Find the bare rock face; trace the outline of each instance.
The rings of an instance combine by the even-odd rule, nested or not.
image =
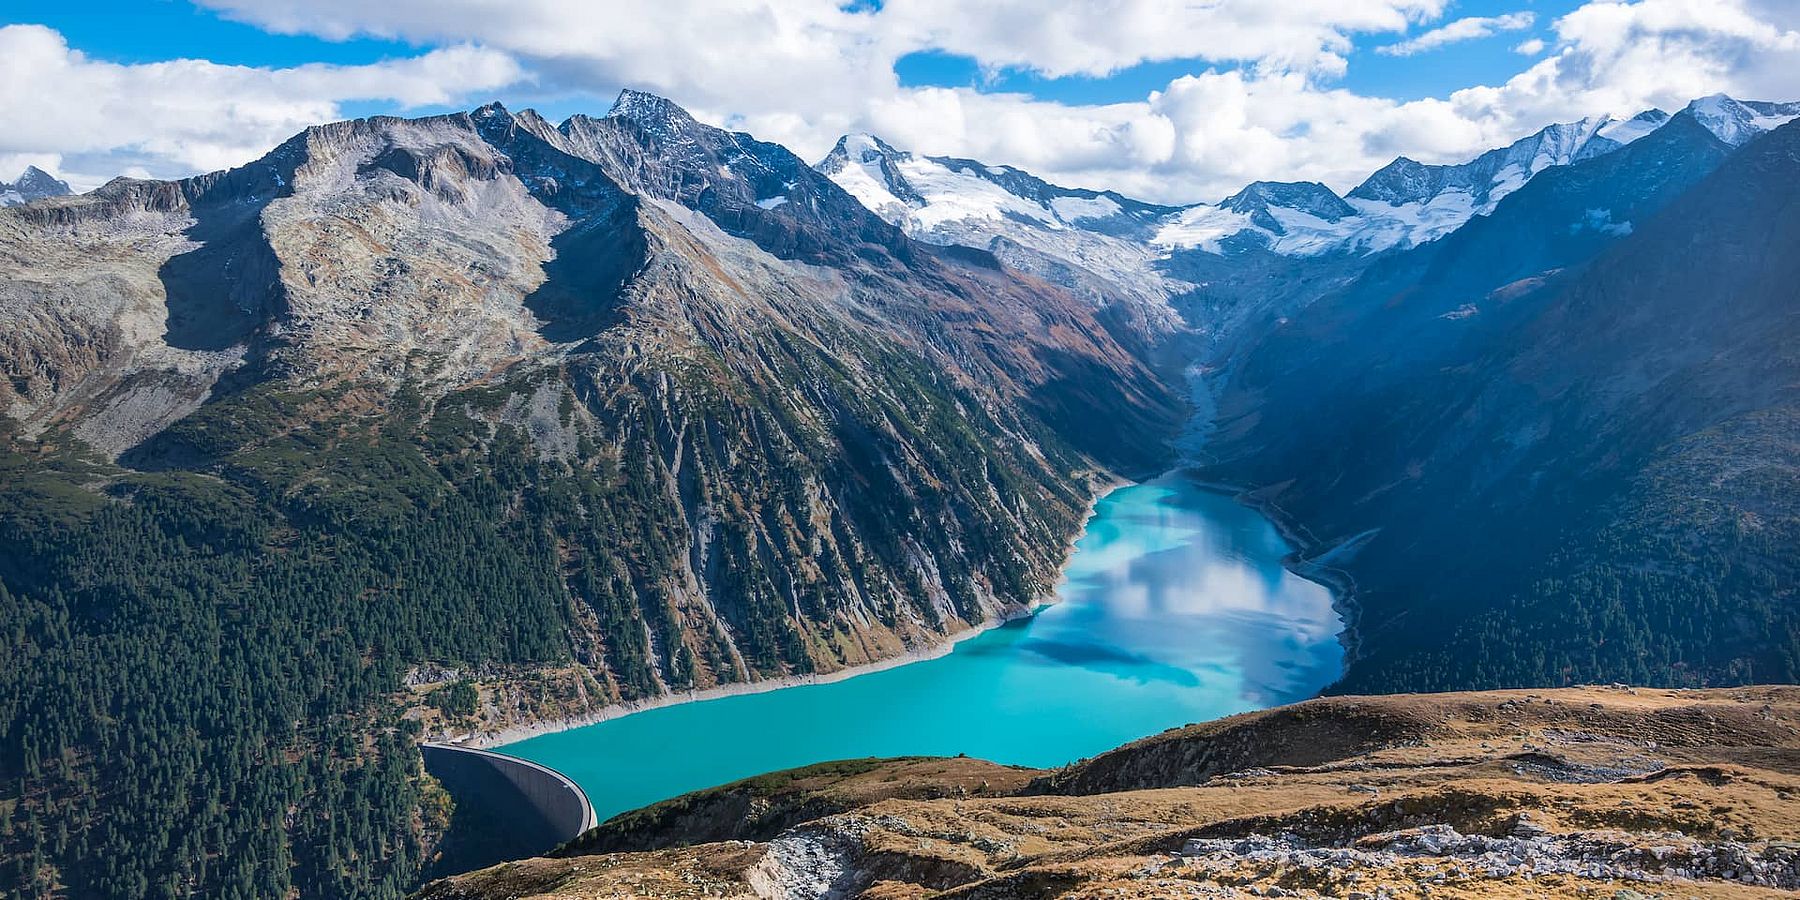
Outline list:
[[[94,448],[113,456],[195,408],[222,372],[241,363],[243,347],[182,346],[166,339],[167,292],[158,272],[170,259],[199,247],[184,234],[191,221],[180,196],[150,197],[117,183],[96,197],[76,198],[45,208],[0,211],[0,319],[8,323],[0,342],[7,378],[0,385],[0,402],[26,436],[37,436],[53,425],[71,428]],[[105,204],[112,207],[105,216],[70,215]]]
[[[270,333],[284,348],[277,356],[300,378],[364,377],[391,383],[411,378],[438,385],[468,384],[546,347],[523,299],[545,281],[543,265],[552,255],[550,238],[568,225],[566,217],[536,201],[511,171],[511,161],[475,133],[467,115],[415,121],[391,120],[347,122],[311,129],[303,137],[304,164],[296,168],[291,194],[271,200],[261,216],[262,235],[278,264],[278,292],[285,304]]]

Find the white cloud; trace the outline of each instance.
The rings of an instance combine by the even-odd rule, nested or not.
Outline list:
[[[598,5],[551,0],[391,0],[373,5],[363,0],[200,0],[201,4],[272,30],[318,34],[335,40],[362,34],[430,42],[476,40],[535,59],[564,61],[572,71],[656,84],[696,81],[699,96],[735,90],[719,83],[722,76],[736,74],[758,79],[764,66],[783,66],[796,79],[830,66],[857,85],[890,79],[893,59],[918,50],[939,50],[973,57],[984,65],[1024,68],[1051,76],[1102,75],[1145,61],[1185,58],[1248,62],[1311,70],[1340,71],[1353,34],[1404,31],[1410,24],[1439,16],[1449,0],[1210,0],[1114,0],[1102,3],[1045,4],[1039,0],[888,0],[877,9],[851,11],[835,0],[620,0]]]
[[[1557,50],[1499,86],[1473,87],[1454,92],[1448,100],[1462,118],[1491,121],[1508,130],[1524,130],[1547,122],[1603,112],[1623,117],[1653,106],[1673,111],[1694,98],[1720,91],[1748,99],[1800,99],[1800,31],[1759,17],[1750,5],[1736,0],[1642,0],[1634,3],[1592,2],[1555,21]]]
[[[1513,51],[1521,55],[1530,56],[1535,56],[1543,52],[1547,45],[1542,39],[1530,38],[1514,46]]]
[[[280,69],[220,65],[202,60],[180,60],[128,66],[93,60],[70,48],[59,33],[39,25],[0,26],[0,122],[0,166],[10,159],[37,158],[79,188],[88,188],[126,170],[165,175],[192,173],[240,164],[254,158],[308,125],[340,118],[339,103],[349,100],[381,100],[404,108],[464,101],[474,91],[490,90],[520,81],[524,71],[504,53],[458,45],[415,57],[361,66],[309,65]]]
[[[1352,43],[1438,21],[1446,0],[1216,0],[1206,4],[1164,0],[1049,5],[1023,0],[889,0],[877,10],[846,8],[836,0],[617,0],[606,5],[534,0],[201,0],[228,15],[266,28],[336,38],[370,35],[451,48],[376,66],[251,69],[191,61],[124,67],[86,60],[40,28],[30,54],[0,46],[0,113],[25,127],[0,137],[0,156],[35,153],[144,166],[159,174],[246,161],[305,124],[333,117],[346,99],[387,98],[397,104],[458,103],[499,94],[511,104],[574,99],[602,110],[617,87],[638,87],[671,96],[704,120],[747,130],[817,159],[843,131],[870,130],[903,147],[1016,165],[1060,183],[1117,189],[1169,203],[1218,198],[1257,178],[1321,180],[1343,190],[1399,153],[1426,161],[1458,160],[1556,121],[1599,113],[1629,115],[1654,104],[1668,109],[1715,90],[1762,99],[1800,98],[1800,16],[1791,0],[1596,0],[1555,21],[1520,73],[1502,82],[1406,103],[1354,93],[1337,83]],[[904,88],[894,73],[895,60],[923,49],[965,55],[987,70],[1026,69],[1048,76],[1095,76],[1149,60],[1196,58],[1191,73],[1130,102],[1080,106],[970,88]],[[1530,13],[1447,23],[1402,43],[1423,47],[1517,27]]]
[[[1441,15],[1447,0],[1243,0],[1194,3],[1181,0],[1118,0],[1108,3],[1045,3],[1040,0],[993,0],[975,4],[959,0],[891,0],[880,12],[881,27],[912,49],[932,48],[973,57],[988,65],[1027,69],[1051,76],[1079,75],[1100,76],[1143,61],[1197,57],[1217,62],[1250,62],[1267,68],[1342,73],[1353,34],[1402,32],[1411,24]]]
[[[1392,56],[1409,56],[1437,49],[1450,44],[1489,37],[1500,32],[1521,30],[1531,27],[1536,20],[1532,12],[1517,12],[1495,17],[1470,17],[1459,19],[1405,41],[1379,47],[1376,52]]]

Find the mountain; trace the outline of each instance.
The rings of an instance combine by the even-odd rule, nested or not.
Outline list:
[[[1685,110],[1728,146],[1737,147],[1800,116],[1800,102],[1778,103],[1758,101],[1739,101],[1722,94],[1716,94],[1693,101]]]
[[[1426,166],[1402,156],[1369,177],[1347,196],[1357,199],[1379,201],[1395,207],[1441,200],[1446,192],[1465,193],[1472,208],[1491,210],[1500,199],[1523,184],[1530,176],[1551,166],[1564,165],[1616,149],[1623,144],[1606,136],[1609,126],[1620,124],[1604,117],[1551,126],[1506,147],[1487,152],[1466,163],[1456,165]],[[1652,109],[1632,121],[1650,122],[1661,113]]]
[[[1147,241],[1161,221],[1177,209],[1134,200],[1114,192],[1060,187],[1009,166],[993,166],[967,159],[920,156],[898,149],[870,134],[844,135],[816,168],[863,204],[916,239],[937,245],[959,245],[987,250],[1013,268],[1042,277],[1085,296],[1097,307],[1144,319],[1138,326],[1151,342],[1181,328],[1180,319],[1168,305],[1169,298],[1192,289],[1193,285],[1167,278],[1154,265],[1160,252]]]
[[[880,216],[924,242],[985,249],[1017,271],[1030,272],[1079,293],[1110,318],[1141,334],[1143,347],[1165,344],[1185,330],[1201,337],[1198,344],[1229,353],[1229,336],[1286,316],[1357,275],[1379,256],[1435,240],[1492,211],[1499,201],[1542,171],[1612,152],[1653,131],[1670,117],[1650,109],[1626,121],[1599,117],[1554,126],[1459,165],[1431,166],[1400,157],[1343,198],[1318,182],[1255,182],[1218,203],[1173,207],[1145,203],[1112,192],[1060,187],[1013,167],[956,158],[917,156],[868,134],[845,135],[816,167]],[[1176,339],[1173,346],[1189,349],[1195,341]]]
[[[311,127],[246,167],[175,181],[116,180],[93,192],[0,210],[0,469],[0,704],[0,884],[67,896],[131,896],[156,891],[263,896],[397,896],[411,887],[445,828],[445,802],[419,774],[418,738],[460,728],[461,695],[477,695],[495,726],[583,717],[671,693],[826,671],[904,654],[1022,613],[1047,593],[1101,481],[1162,470],[1186,411],[1177,387],[1126,346],[1139,335],[1099,314],[1089,299],[1003,267],[989,253],[917,243],[780,146],[701,124],[668,100],[626,91],[608,115],[555,123],[497,106],[424,119],[371,118]]]
[[[1274,214],[1277,210],[1289,210],[1302,213],[1326,222],[1335,222],[1357,214],[1355,210],[1324,185],[1314,182],[1299,182],[1287,183],[1260,181],[1253,183],[1221,203],[1222,208],[1249,216],[1252,222],[1260,228],[1280,234],[1285,233],[1284,227]]]
[[[1000,220],[1015,218],[1054,228],[1071,228],[1115,236],[1146,235],[1156,220],[1175,209],[1142,202],[1113,192],[1060,187],[1009,166],[992,166],[973,160],[949,157],[923,157],[895,149],[872,134],[844,135],[816,168],[841,185],[867,207],[909,230],[928,234],[935,228],[966,220]]]
[[[1058,187],[1015,168],[947,157],[918,157],[869,135],[846,135],[818,167],[870,209],[924,241],[997,249],[1013,241],[1060,261],[1104,275],[1127,291],[1133,281],[1156,283],[1162,296],[1177,296],[1211,282],[1186,270],[1214,268],[1209,262],[1166,265],[1160,261],[1197,251],[1214,255],[1275,254],[1293,257],[1373,254],[1428,243],[1457,230],[1474,217],[1491,214],[1499,202],[1541,172],[1611,153],[1669,122],[1669,114],[1652,108],[1624,121],[1602,116],[1553,125],[1458,165],[1429,165],[1400,156],[1341,197],[1322,184],[1306,182],[1256,182],[1218,203],[1171,207],[1144,203],[1110,192]],[[1800,115],[1800,104],[1737,100],[1717,95],[1692,102],[1686,111],[1731,147]],[[1029,257],[1007,260],[1027,269]]]
[[[420,900],[609,897],[825,898],[830,897],[1077,898],[1414,896],[1499,897],[1629,897],[1669,891],[1685,896],[1772,898],[1800,889],[1795,803],[1800,697],[1791,686],[1696,692],[1617,688],[1329,698],[1171,730],[1055,771],[1035,771],[962,758],[850,759],[752,778],[622,814],[545,858],[519,861],[427,885]]]
[[[1257,193],[1253,204],[1241,192],[1216,205],[1196,204],[1171,217],[1153,238],[1157,244],[1175,250],[1191,248],[1216,254],[1268,250],[1284,255],[1311,256],[1334,253],[1373,253],[1430,242],[1461,227],[1473,217],[1490,213],[1498,202],[1541,171],[1614,151],[1667,119],[1666,115],[1653,109],[1623,123],[1602,117],[1549,126],[1530,136],[1457,165],[1428,165],[1400,156],[1341,198],[1320,184],[1291,184],[1271,193],[1262,181],[1244,190]]]
[[[35,166],[28,166],[15,182],[9,184],[0,180],[0,207],[16,205],[48,197],[69,195],[73,192],[67,183],[57,179]]]
[[[1338,690],[1401,690],[1558,684],[1608,677],[1692,685],[1800,678],[1793,548],[1800,540],[1795,434],[1793,260],[1778,249],[1800,241],[1794,207],[1800,164],[1800,126],[1786,125],[1735,150],[1719,139],[1698,105],[1620,150],[1546,171],[1447,238],[1376,263],[1354,281],[1263,336],[1219,384],[1218,425],[1209,448],[1211,477],[1241,485],[1307,540],[1312,567],[1352,589],[1352,662]]]

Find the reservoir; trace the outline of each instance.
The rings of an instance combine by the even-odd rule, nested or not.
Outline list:
[[[827,760],[874,756],[964,754],[1003,763],[1042,767],[1064,764],[1168,728],[1311,697],[1341,673],[1340,624],[1327,589],[1286,571],[1281,560],[1291,549],[1261,515],[1176,473],[1118,489],[1100,499],[1067,565],[1057,601],[1038,613],[963,641],[945,656],[842,680],[662,707],[497,748],[565,773],[586,791],[600,819],[669,797],[753,775]]]

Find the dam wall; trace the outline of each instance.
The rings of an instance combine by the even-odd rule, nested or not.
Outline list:
[[[449,828],[438,849],[439,856],[426,867],[427,878],[443,877],[513,860],[542,855],[596,825],[594,811],[584,792],[566,776],[539,764],[483,750],[440,743],[420,745],[425,769],[443,785],[454,801]]]

